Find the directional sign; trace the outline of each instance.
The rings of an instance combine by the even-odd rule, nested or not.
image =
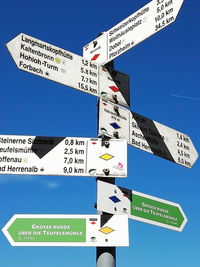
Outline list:
[[[163,29],[175,21],[184,0],[153,0],[147,4],[137,11],[116,25],[93,41],[86,45],[83,49],[83,56],[91,60],[104,64],[112,60],[120,55],[138,44],[152,35]]]
[[[129,106],[129,93],[130,89],[129,84],[129,76],[116,71],[114,77],[112,78],[111,74],[103,67],[87,59],[75,54],[37,39],[21,33],[7,44],[7,47],[10,53],[19,69],[29,72],[65,85],[87,93],[107,99],[123,105]]]
[[[175,203],[145,194],[134,191],[127,189],[111,184],[100,181],[98,181],[97,188],[97,209],[106,212],[113,214],[127,214],[129,218],[148,223],[170,229],[178,231],[182,231],[187,221],[187,219],[184,213],[179,204]]]
[[[117,105],[112,104],[112,103],[100,100],[99,109],[99,127],[98,131],[100,135],[104,134],[111,137],[126,139],[130,145],[140,149],[171,161],[186,167],[191,168],[197,159],[198,158],[198,154],[189,136],[166,126],[157,122],[130,111]]]
[[[129,246],[128,227],[128,217],[125,215],[103,216],[99,215],[14,215],[2,230],[4,234],[12,246],[87,246],[92,247],[101,246]]]
[[[75,176],[86,176],[127,177],[127,140],[122,140],[111,139],[108,141],[104,142],[100,139],[94,138],[59,137],[24,136],[5,135],[0,135],[0,174],[5,174],[44,175],[52,175]]]

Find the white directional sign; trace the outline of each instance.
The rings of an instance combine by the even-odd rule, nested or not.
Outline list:
[[[99,127],[98,131],[100,135],[104,134],[111,137],[126,139],[129,144],[135,147],[158,156],[177,163],[183,166],[191,168],[195,162],[198,157],[198,154],[189,136],[166,126],[157,122],[130,111],[129,110],[108,102],[100,100],[99,107]]]
[[[113,214],[127,214],[129,218],[159,226],[169,229],[177,231],[182,231],[187,221],[187,219],[182,209],[179,204],[165,200],[145,194],[135,191],[134,191],[111,184],[100,181],[98,181],[97,188],[97,210]]]
[[[100,63],[104,64],[112,60],[149,37],[154,34],[166,27],[175,21],[184,0],[153,0],[147,4],[137,11],[116,25],[93,41],[86,45],[83,49],[83,56]]]
[[[111,139],[104,143],[101,139],[93,138],[60,137],[23,136],[6,135],[0,135],[0,174],[49,175],[78,176],[84,176],[125,177],[127,176],[127,140],[122,140]]]
[[[27,215],[14,215],[2,230],[4,234],[12,246],[85,246],[91,247],[104,246],[108,247],[113,246],[129,246],[128,225],[128,217],[124,215],[105,216],[101,215],[55,215],[29,214]]]
[[[15,62],[19,69],[29,72],[65,85],[87,93],[107,99],[123,105],[130,105],[129,100],[129,93],[130,89],[129,84],[129,78],[126,74],[115,72],[113,78],[105,68],[87,59],[75,54],[37,39],[21,33],[7,44],[7,47]]]

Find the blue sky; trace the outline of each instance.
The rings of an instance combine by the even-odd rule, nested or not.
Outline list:
[[[0,129],[0,134],[9,135],[67,136],[76,137],[97,137],[97,101],[96,97],[22,71],[18,70],[6,48],[5,44],[21,32],[75,53],[81,56],[83,46],[94,39],[101,32],[109,29],[147,3],[148,1],[139,0],[131,1],[106,1],[101,3],[90,0],[86,2],[78,0],[68,1],[59,0],[54,3],[36,0],[28,3],[23,1],[4,1],[1,6],[0,55],[1,59],[0,70],[1,93],[0,116],[1,120]],[[189,135],[198,151],[200,151],[199,126],[200,107],[199,78],[200,61],[199,42],[199,11],[200,5],[198,1],[185,1],[175,22],[168,27],[144,41],[119,57],[115,61],[115,69],[130,75],[131,87],[131,110]],[[117,266],[158,267],[196,267],[200,265],[199,247],[200,193],[200,165],[198,159],[193,168],[189,169],[129,146],[128,151],[128,177],[124,179],[116,178],[116,184],[127,188],[174,202],[179,203],[187,216],[188,221],[182,233],[135,221],[129,219],[129,228],[130,246],[126,248],[117,248]],[[15,175],[0,175],[0,227],[1,229],[14,214],[96,214],[94,207],[96,200],[96,185],[95,178],[87,177],[41,176]],[[96,248],[46,247],[11,247],[4,235],[0,232],[0,265],[4,267],[40,267],[45,266],[52,267],[56,265],[63,266],[95,266]]]

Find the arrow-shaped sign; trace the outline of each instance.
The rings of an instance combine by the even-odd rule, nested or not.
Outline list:
[[[21,33],[9,42],[8,41],[7,47],[10,53],[19,69],[26,71],[65,85],[79,90],[117,103],[128,106],[130,105],[129,95],[130,89],[129,75],[116,71],[112,73],[108,71],[105,67],[99,65],[87,59],[80,56],[32,37]]]
[[[2,230],[4,234],[12,246],[90,246],[88,247],[104,246],[108,247],[113,246],[129,246],[128,227],[128,217],[123,215],[109,216],[108,218],[102,215],[37,215],[29,214],[27,215],[14,215]]]
[[[106,182],[98,181],[97,188],[97,210],[107,212],[113,214],[127,214],[129,218],[159,226],[173,230],[178,231],[182,231],[187,221],[187,219],[182,209],[179,204],[138,192],[123,188]]]
[[[111,137],[126,139],[129,145],[133,146],[140,149],[171,161],[186,167],[191,168],[197,159],[198,158],[198,154],[189,136],[185,134],[164,125],[123,108],[120,106],[101,100],[100,99],[99,106],[99,127],[98,131],[100,136],[104,134]]]
[[[91,60],[104,64],[112,60],[120,55],[138,44],[152,35],[163,29],[175,21],[184,0],[153,0],[147,4],[137,11],[116,25],[93,41],[86,45],[83,49],[83,56]]]
[[[57,137],[28,136],[0,135],[0,174],[9,174],[40,175],[51,175],[74,176],[90,176],[119,177],[127,177],[127,140],[121,140],[111,139],[104,142],[100,139],[96,138]]]

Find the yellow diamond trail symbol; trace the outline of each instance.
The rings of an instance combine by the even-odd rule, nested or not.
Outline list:
[[[115,156],[113,156],[109,154],[104,154],[101,156],[99,157],[105,160],[109,160],[113,158]]]
[[[109,234],[115,230],[111,228],[106,226],[106,227],[101,228],[99,231],[105,234]]]

